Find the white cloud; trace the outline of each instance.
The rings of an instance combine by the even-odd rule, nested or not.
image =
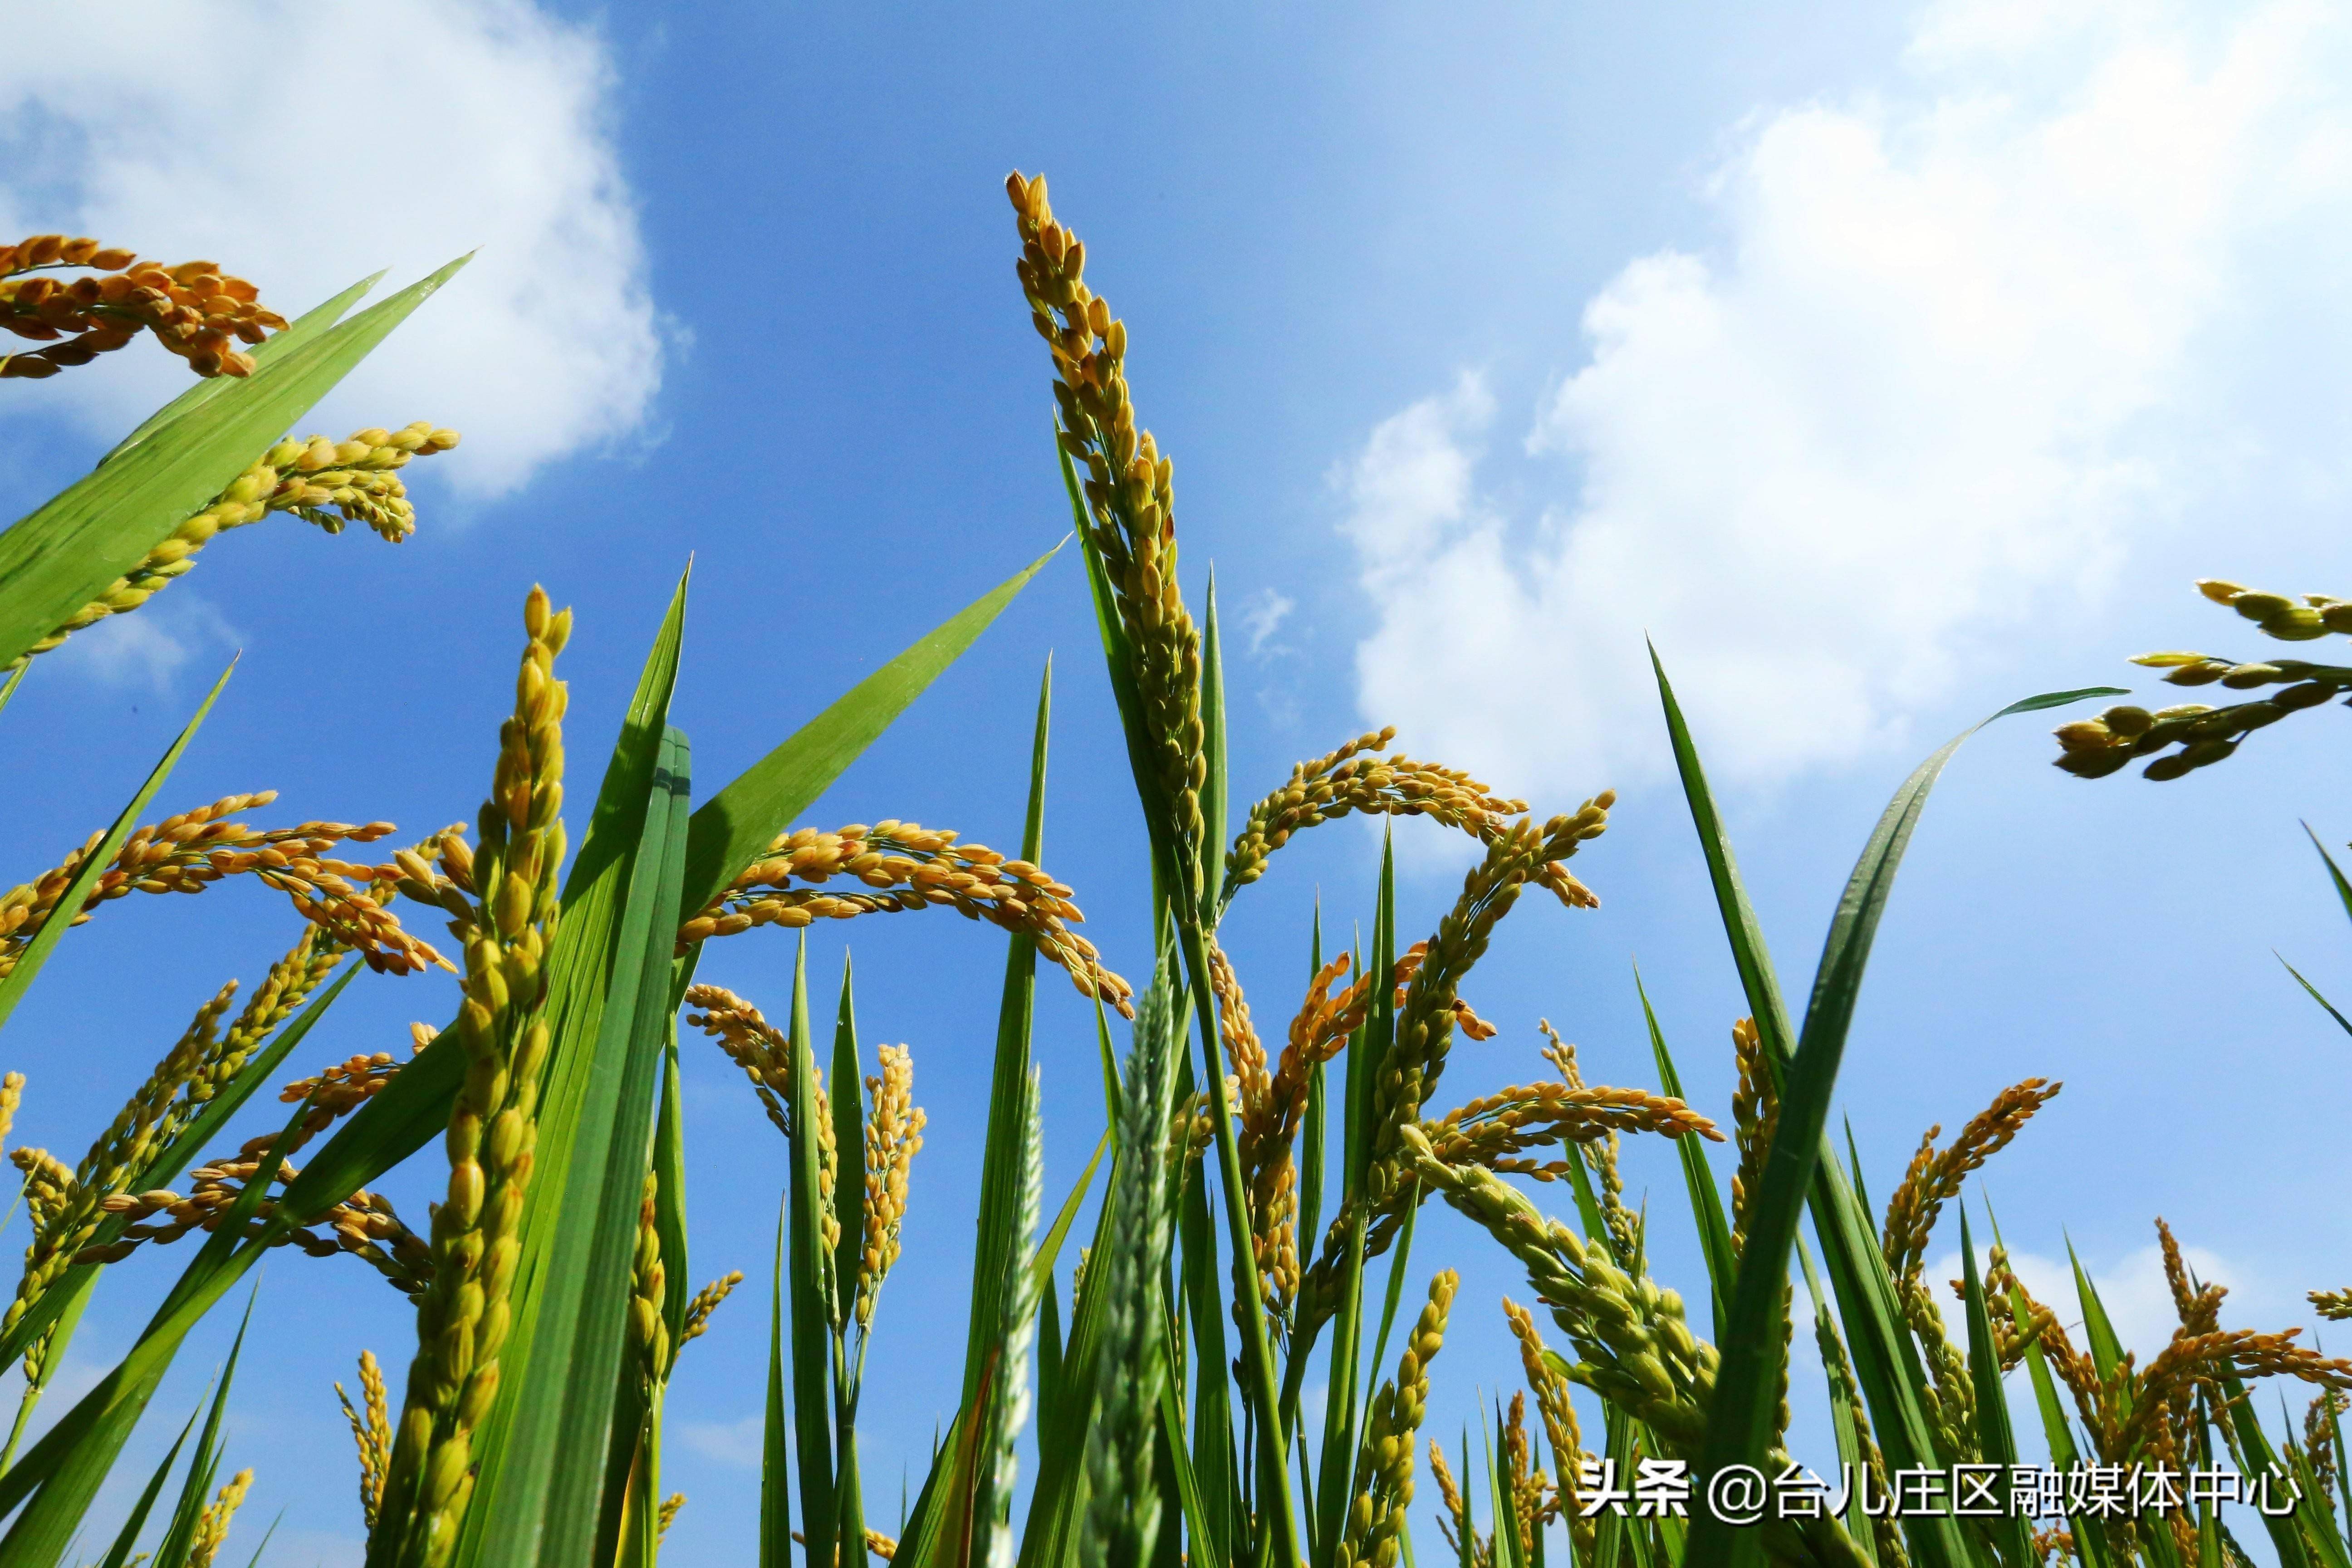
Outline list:
[[[1244,603],[1241,618],[1244,630],[1248,640],[1248,652],[1255,658],[1286,651],[1278,646],[1269,648],[1270,640],[1297,606],[1294,599],[1269,586],[1262,589]]]
[[[176,583],[135,613],[110,616],[75,634],[58,649],[47,656],[110,687],[143,686],[161,694],[172,689],[174,675],[201,653],[216,666],[225,663],[240,637],[212,603]]]
[[[380,294],[478,247],[477,258],[364,363],[311,421],[334,430],[427,418],[467,434],[464,452],[437,465],[446,481],[479,495],[511,490],[548,460],[625,436],[642,423],[659,379],[660,348],[634,211],[611,142],[611,62],[593,32],[555,19],[525,0],[425,0],[390,11],[352,0],[127,0],[112,6],[35,6],[13,16],[0,82],[0,233],[86,232],[168,262],[205,256],[260,285],[263,299],[290,316],[382,267],[392,270]],[[102,435],[116,436],[188,381],[175,359],[137,345],[45,384],[35,400],[66,399]]]
[[[2150,1246],[2100,1267],[2088,1268],[2094,1289],[2124,1349],[2136,1352],[2143,1364],[2166,1346],[2179,1321],[2165,1274],[2161,1247]],[[2230,1291],[2222,1309],[2224,1326],[2273,1325],[2282,1306],[2294,1314],[2302,1303],[2281,1303],[2234,1264],[2207,1248],[2184,1245],[2181,1255],[2193,1279],[2200,1285],[2221,1285]],[[2031,1296],[2054,1311],[2079,1350],[2087,1350],[2080,1298],[2070,1260],[2019,1252],[2011,1257],[2012,1268]],[[1960,1254],[1956,1248],[1931,1263],[1925,1272],[1956,1336],[1963,1328],[1946,1283],[1961,1276]],[[1979,1268],[1990,1268],[1989,1257],[1980,1252]]]
[[[2246,367],[2276,296],[2352,236],[2352,102],[2337,17],[2293,2],[2203,22],[2138,0],[2050,5],[1957,0],[1923,15],[1897,84],[1885,94],[1765,112],[1740,129],[1706,191],[1725,238],[1706,257],[1668,248],[1627,264],[1584,310],[1590,361],[1540,401],[1526,442],[1533,515],[1501,507],[1480,480],[1496,400],[1476,375],[1386,420],[1339,474],[1361,581],[1380,616],[1358,654],[1364,716],[1402,724],[1413,746],[1526,793],[1587,789],[1655,768],[1662,757],[1642,637],[1654,636],[1717,769],[1762,782],[1846,760],[1893,737],[1900,711],[1949,690],[1957,663],[2051,602],[2077,607],[2112,575],[2134,538],[2181,513],[2208,459],[2291,437],[2284,429],[2226,427],[2210,405]],[[2332,470],[2345,395],[2331,375],[2309,448],[2284,458]]]
[[[754,1413],[732,1422],[688,1421],[675,1424],[674,1429],[684,1446],[701,1457],[729,1467],[756,1468],[761,1462],[764,1436],[764,1416]]]

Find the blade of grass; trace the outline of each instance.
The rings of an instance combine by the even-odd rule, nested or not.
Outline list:
[[[221,1425],[257,1293],[257,1281],[222,1372],[217,1379],[203,1428],[171,1521],[152,1562],[158,1565],[184,1563],[194,1543],[194,1533],[215,1482],[225,1447]]]
[[[0,666],[11,663],[136,565],[187,517],[220,493],[461,265],[462,258],[349,321],[341,322],[257,364],[253,372],[163,425],[0,534]]]
[[[838,1303],[832,1347],[836,1512],[840,1563],[858,1563],[864,1554],[866,1528],[855,1429],[859,1379],[848,1365],[845,1335],[850,1302],[865,1248],[864,1121],[863,1078],[857,1046],[850,955],[845,951],[830,1078],[830,1098],[838,1166],[832,1205],[839,1232],[833,1265]]]
[[[237,663],[233,658],[196,710],[94,850],[88,854],[47,919],[18,957],[16,966],[0,983],[0,1025],[4,1025],[99,880],[137,824],[137,819],[175,768],[181,756],[202,726]]]
[[[1829,1108],[1867,960],[1896,870],[1935,781],[1958,747],[1982,724],[2013,713],[2042,710],[2098,693],[2077,691],[2040,695],[2011,704],[1949,742],[1913,772],[1889,803],[1850,877],[1826,942],[1796,1052],[1784,1067],[1780,1119],[1750,1220],[1698,1474],[1706,1478],[1732,1464],[1760,1465],[1772,1438],[1782,1337],[1778,1331],[1790,1247],[1818,1172],[1835,1173],[1834,1160],[1823,1161]],[[1657,673],[1695,819],[1698,822],[1742,976],[1759,1007],[1758,1026],[1771,1058],[1773,1039],[1787,1037],[1784,1017],[1763,1018],[1780,999],[1710,795],[1692,787],[1697,758],[1659,664]],[[1753,1560],[1757,1540],[1703,1510],[1691,1524],[1690,1549],[1695,1563],[1739,1564]],[[1913,1532],[1929,1568],[1958,1568],[1966,1548],[1948,1519],[1917,1521]],[[1893,1313],[1889,1290],[1881,1333],[1916,1358]],[[1850,1251],[1851,1237],[1841,1237],[1833,1251]]]
[[[1010,938],[1001,995],[992,1077],[988,1129],[983,1144],[980,1214],[960,1407],[971,1406],[990,1346],[999,1331],[1003,1308],[1001,1294],[1013,1248],[1013,1223],[1022,1156],[1020,1142],[999,1129],[1017,1126],[1032,1066],[1031,1043],[1035,995],[1035,942],[1017,933]],[[1052,700],[1052,666],[1050,656],[1042,674],[1034,724],[1022,858],[1033,865],[1041,863]]]
[[[780,1204],[772,1280],[771,1315],[762,1449],[758,1568],[789,1568],[791,1557],[790,1470],[787,1411],[784,1391],[783,1311],[783,1266],[788,1203]]]
[[[1966,1316],[1969,1367],[1975,1395],[1977,1435],[1980,1459],[2006,1467],[2019,1463],[1997,1346],[1994,1341],[1965,1201],[1960,1204],[1964,1308]],[[2021,1568],[2034,1562],[2030,1531],[2022,1516],[2007,1513],[1988,1526],[2000,1544],[2005,1559]]]
[[[1213,565],[1208,575],[1202,622],[1201,714],[1206,770],[1200,802],[1204,825],[1199,872],[1202,924],[1213,930],[1223,906],[1223,853],[1227,839],[1229,788],[1226,705],[1219,630],[1215,578]]]
[[[1049,552],[911,645],[801,727],[793,735],[707,801],[692,816],[680,920],[698,912],[804,810],[946,669],[961,656],[1055,552]]]
[[[2352,1034],[2352,1019],[2347,1019],[2315,985],[2282,957],[2280,961],[2290,974],[2315,1001],[2325,1009],[2347,1034]]]
[[[824,1278],[824,1208],[820,1186],[820,1153],[816,1124],[816,1080],[807,1002],[805,932],[797,945],[790,1019],[790,1068],[791,1174],[787,1261],[791,1308],[792,1399],[804,1538],[813,1544],[837,1538],[829,1394],[829,1307]],[[823,1568],[816,1545],[812,1545],[812,1568]]]
[[[107,1554],[100,1561],[97,1568],[125,1568],[154,1505],[203,1407],[194,1412],[148,1482]]]
[[[562,1166],[562,1182],[534,1184],[533,1207],[554,1221],[546,1232],[530,1339],[492,1487],[488,1462],[477,1493],[491,1500],[479,1562],[572,1564],[589,1555],[598,1519],[615,1389],[626,1347],[627,1302],[651,1140],[655,1094],[673,1010],[674,928],[669,921],[683,878],[690,777],[687,737],[672,726],[665,732],[617,928],[617,947],[576,1112]]]
[[[1738,1264],[1724,1205],[1714,1175],[1696,1138],[1680,1138],[1675,1142],[1710,1283],[1714,1331],[1719,1340],[1728,1317],[1729,1296]],[[1677,1099],[1687,1098],[1636,965],[1634,978],[1664,1094]]]
[[[258,367],[313,339],[333,325],[385,275],[381,269],[294,319],[288,327],[247,351]],[[152,414],[100,459],[101,465],[146,438],[157,429],[196,409],[236,384],[232,377],[201,378]]]

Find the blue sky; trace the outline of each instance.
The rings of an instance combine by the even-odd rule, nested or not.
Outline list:
[[[1003,173],[1042,169],[1130,339],[1135,395],[1176,465],[1188,592],[1214,563],[1233,647],[1234,791],[1246,799],[1368,724],[1552,811],[1614,784],[1623,804],[1578,870],[1604,898],[1597,913],[1523,907],[1466,990],[1503,1035],[1454,1053],[1460,1095],[1527,1077],[1548,1016],[1603,1081],[1647,1082],[1631,970],[1637,960],[1701,1109],[1728,1115],[1728,1025],[1741,1009],[1640,659],[1654,635],[1710,756],[1785,982],[1802,987],[1838,887],[1887,792],[1947,734],[2027,692],[2136,679],[2124,656],[2160,646],[2260,650],[2190,580],[2345,593],[2346,307],[2326,287],[2352,225],[2346,22],[2328,6],[2133,4],[1620,7],[1199,5],[1087,19],[1036,8],[301,6],[220,0],[33,17],[0,70],[0,230],[90,232],[157,256],[213,255],[287,309],[383,266],[405,279],[478,245],[480,258],[305,426],[332,431],[427,416],[467,436],[416,474],[421,530],[400,548],[278,521],[229,540],[156,604],[44,659],[0,726],[0,766],[44,782],[12,793],[5,879],[30,877],[110,815],[234,648],[244,663],[171,792],[175,805],[275,786],[271,820],[389,818],[417,833],[470,816],[486,783],[525,589],[572,605],[573,765],[600,757],[672,580],[697,562],[680,717],[707,785],[722,782],[874,665],[1062,536],[1043,357],[1017,297]],[[2165,1331],[2150,1219],[2168,1216],[2249,1327],[2305,1321],[2302,1291],[2352,1281],[2344,1037],[2291,986],[2272,952],[2349,991],[2344,930],[2297,821],[2343,841],[2337,719],[2311,713],[2182,784],[2065,779],[2040,722],[2008,720],[1965,750],[1927,816],[1882,939],[1844,1076],[1846,1109],[1882,1198],[1927,1123],[1956,1124],[2028,1073],[2068,1084],[1983,1184],[2020,1253],[2084,1257],[2144,1346]],[[1057,656],[1048,853],[1115,968],[1143,972],[1141,850],[1076,562],[1064,558],[812,814],[818,826],[896,816],[1013,843],[1037,673]],[[851,940],[866,1039],[910,1043],[930,1126],[867,1404],[874,1489],[922,1457],[958,1335],[1001,937],[940,914],[820,932],[811,967],[828,986]],[[61,950],[0,1052],[33,1079],[17,1136],[73,1158],[220,978],[254,977],[295,932],[271,894],[117,904]],[[356,1265],[286,1257],[263,1286],[273,1370],[243,1384],[231,1461],[260,1468],[250,1524],[286,1509],[271,1563],[357,1562],[351,1466],[329,1387],[361,1345],[402,1352],[409,1310]],[[743,1552],[754,1513],[760,1302],[747,1294],[684,1359],[671,1406],[680,1552]],[[707,1044],[688,1048],[694,1277],[762,1267],[780,1146],[735,1073]],[[1286,847],[1227,928],[1264,1026],[1294,1005],[1316,896],[1337,930],[1367,914],[1377,838],[1347,823]],[[12,389],[0,416],[0,480],[19,512],[66,483],[178,382],[161,354]],[[1525,1288],[1447,1216],[1432,1216],[1415,1262],[1465,1269],[1431,1422],[1446,1433],[1516,1372],[1493,1298]],[[1100,1130],[1088,1011],[1050,977],[1039,1025],[1057,1189]],[[444,981],[356,989],[318,1053],[394,1048],[406,1021],[446,1014]],[[115,1357],[173,1266],[152,1258],[111,1278],[68,1371],[86,1381]],[[717,943],[702,973],[781,1010],[791,953],[772,931]],[[1430,927],[1458,884],[1459,847],[1404,833],[1406,926]],[[1673,1163],[1660,1148],[1630,1166],[1655,1194],[1664,1275],[1694,1282]],[[387,1184],[420,1222],[429,1172]]]

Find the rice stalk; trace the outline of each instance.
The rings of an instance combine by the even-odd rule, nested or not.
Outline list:
[[[551,668],[570,633],[570,612],[553,612],[544,594],[534,588],[525,606],[526,645],[518,678],[516,714],[504,723],[491,795],[481,811],[471,871],[481,910],[466,951],[465,999],[456,1028],[467,1065],[448,1122],[449,1186],[433,1222],[434,1278],[418,1310],[418,1342],[370,1552],[371,1568],[440,1568],[454,1550],[475,1475],[471,1439],[498,1390],[526,1187],[531,1178],[539,1089],[549,1045],[549,1026],[540,1011],[546,986],[545,959],[557,918],[556,880],[563,853],[562,723],[567,693]]]
[[[385,1384],[380,1365],[371,1351],[362,1350],[358,1362],[362,1400],[356,1407],[339,1382],[334,1384],[337,1399],[353,1436],[360,1471],[359,1489],[363,1522],[372,1531],[376,1523],[389,1458],[392,1436]]]

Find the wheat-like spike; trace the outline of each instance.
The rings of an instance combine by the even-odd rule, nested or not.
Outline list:
[[[647,1392],[667,1377],[676,1354],[663,1314],[666,1293],[666,1268],[661,1255],[656,1218],[657,1173],[648,1172],[643,1183],[636,1249],[633,1263],[629,1315],[632,1342],[638,1358],[641,1380]]]
[[[360,1494],[365,1525],[372,1531],[376,1521],[391,1442],[391,1429],[384,1381],[377,1360],[370,1351],[362,1350],[358,1362],[362,1401],[356,1408],[339,1381],[333,1387],[352,1435],[360,1466]]]
[[[1174,1194],[1166,1110],[1185,1024],[1165,962],[1140,1005],[1124,1079],[1119,1131],[1122,1157],[1115,1173],[1099,1285],[1107,1310],[1097,1367],[1098,1410],[1088,1429],[1084,1458],[1089,1496],[1078,1550],[1083,1568],[1146,1568],[1161,1528],[1159,1492],[1150,1482],[1160,1433],[1158,1415],[1168,1361],[1160,1342],[1166,1321],[1160,1302],[1173,1227]]]
[[[2135,705],[2112,706],[2095,718],[2063,724],[2054,732],[2062,749],[2055,765],[2080,777],[2095,778],[2116,773],[2137,757],[2152,757],[2142,776],[2162,783],[2230,757],[2248,732],[2329,701],[2352,689],[2352,668],[2284,658],[2242,662],[2183,650],[2138,655],[2132,663],[2167,670],[2166,682],[2182,687],[2219,683],[2229,689],[2282,689],[2266,698],[2218,708],[2190,703],[2151,711]],[[2305,595],[2300,600],[2212,578],[2195,584],[2205,597],[2252,621],[2265,636],[2291,643],[2314,640],[2332,633],[2352,634],[2352,602],[2324,595]]]
[[[883,1046],[877,1053],[881,1073],[866,1078],[870,1106],[864,1139],[865,1243],[856,1283],[856,1316],[862,1332],[870,1327],[880,1289],[899,1256],[911,1163],[922,1147],[928,1114],[911,1101],[913,1069],[908,1047]]]
[[[762,856],[679,931],[678,952],[682,954],[698,942],[772,923],[791,930],[818,921],[943,907],[1034,939],[1041,954],[1064,968],[1083,995],[1097,997],[1131,1018],[1131,987],[1102,965],[1094,944],[1068,928],[1084,921],[1068,888],[1024,860],[1007,858],[981,844],[958,844],[959,834],[894,820],[852,825],[829,833],[803,827],[776,837]],[[818,890],[836,876],[858,881],[867,891]]]
[[[1171,461],[1161,455],[1150,432],[1138,428],[1125,372],[1128,330],[1082,280],[1085,246],[1052,216],[1044,177],[1024,178],[1016,172],[1006,182],[1024,249],[1016,268],[1033,319],[1052,356],[1062,447],[1079,467],[1088,537],[1103,564],[1114,612],[1131,651],[1146,741],[1156,773],[1185,908],[1196,907],[1204,828],[1200,802],[1207,767],[1201,709],[1201,636],[1179,589]]]
[[[688,1500],[684,1492],[673,1492],[659,1506],[656,1522],[656,1544],[665,1539],[677,1516]]]
[[[205,1506],[199,1514],[187,1560],[188,1568],[211,1568],[226,1541],[233,1518],[245,1500],[255,1474],[250,1468],[239,1471],[219,1489],[215,1500]]]
[[[415,510],[397,470],[416,456],[429,456],[458,445],[459,433],[419,421],[395,433],[371,426],[338,443],[320,436],[279,443],[120,577],[5,668],[13,670],[107,616],[132,612],[196,565],[199,552],[223,531],[259,521],[273,512],[287,511],[333,534],[351,521],[362,522],[386,541],[400,543],[415,531]],[[0,306],[0,326],[5,326],[5,306]]]
[[[557,881],[565,843],[561,818],[565,687],[552,676],[553,661],[569,637],[571,613],[553,611],[544,593],[534,587],[525,605],[526,644],[518,676],[516,711],[504,724],[490,796],[479,815],[471,873],[480,913],[466,949],[465,997],[457,1027],[467,1066],[451,1110],[446,1143],[452,1165],[446,1196],[434,1213],[434,1279],[418,1310],[419,1341],[389,1469],[380,1525],[398,1530],[406,1562],[440,1568],[454,1550],[473,1483],[472,1436],[497,1391],[525,1194],[534,1161],[539,1090],[551,1034],[541,1007],[547,984],[545,962],[558,917]]]
[[[256,286],[202,259],[167,267],[87,237],[42,234],[0,248],[0,330],[55,347],[0,356],[0,378],[43,379],[127,345],[144,331],[202,377],[249,375],[255,362],[233,344],[254,344],[288,325],[284,319],[260,303]],[[90,268],[90,274],[70,279],[33,275],[64,268]]]
[[[1737,1020],[1732,1027],[1737,1079],[1733,1107],[1738,1164],[1731,1184],[1735,1249],[1744,1246],[1749,1206],[1760,1189],[1763,1166],[1778,1121],[1780,1095],[1763,1057],[1761,1043],[1753,1017]]]
[[[2352,1320],[2352,1290],[2314,1291],[2307,1292],[2307,1299],[2321,1317],[2332,1321]]]
[[[1424,1418],[1429,1384],[1428,1365],[1442,1348],[1450,1308],[1460,1279],[1450,1268],[1432,1278],[1428,1300],[1408,1339],[1394,1378],[1383,1385],[1372,1402],[1356,1460],[1343,1536],[1332,1556],[1335,1568],[1393,1568],[1399,1556],[1408,1510],[1413,1496],[1414,1439]]]

